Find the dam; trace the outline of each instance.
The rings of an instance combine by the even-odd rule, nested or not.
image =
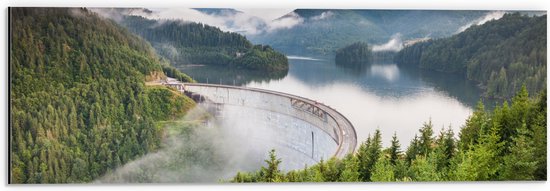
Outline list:
[[[171,79],[163,85],[170,86],[200,102],[210,108],[214,107],[217,111],[215,117],[230,124],[228,128],[234,128],[241,136],[243,148],[253,148],[252,160],[261,163],[266,159],[269,150],[276,149],[277,158],[282,160],[280,168],[285,171],[302,168],[313,165],[323,160],[327,160],[332,157],[343,158],[346,154],[353,153],[357,144],[357,138],[354,127],[348,119],[333,108],[316,101],[294,95],[268,90],[235,86],[194,83],[183,83]]]

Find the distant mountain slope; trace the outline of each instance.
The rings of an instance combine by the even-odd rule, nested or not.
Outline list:
[[[459,73],[466,75],[469,79],[477,81],[486,88],[486,97],[510,98],[525,83],[530,94],[535,94],[546,86],[547,51],[546,46],[547,39],[546,22],[546,15],[531,17],[516,14],[507,14],[499,20],[488,22],[480,26],[474,26],[459,34],[446,38],[418,43],[401,50],[395,58],[396,62],[402,65],[411,65],[444,72]]]
[[[458,30],[463,26],[490,12],[488,11],[471,11],[449,10],[357,10],[356,13],[361,15],[366,19],[375,23],[390,34],[400,33],[406,39],[410,39],[427,37],[434,38],[446,37],[459,32]]]
[[[268,72],[284,72],[288,71],[288,61],[286,56],[274,50],[268,46],[254,45],[243,36],[237,33],[228,32],[224,32],[215,27],[199,23],[187,22],[176,20],[155,20],[149,19],[139,16],[124,16],[120,23],[126,27],[131,31],[141,36],[150,42],[155,48],[159,54],[171,60],[173,65],[198,64],[217,65],[235,68],[242,68]]]
[[[146,87],[143,81],[160,79],[165,76],[160,61],[149,44],[111,21],[103,19],[86,9],[74,8],[9,8],[10,28],[10,44],[9,48],[10,70],[10,138],[9,183],[77,183],[88,182],[119,166],[159,147],[163,130],[156,122],[182,115],[195,104],[192,100],[165,87]]]
[[[489,12],[487,11],[449,11],[443,10],[439,11],[423,10],[338,10],[298,9],[285,16],[294,14],[304,19],[302,23],[289,29],[282,29],[257,35],[250,35],[248,36],[252,41],[262,43],[269,44],[278,49],[287,52],[297,52],[301,51],[307,54],[333,54],[335,50],[358,41],[368,42],[370,44],[381,44],[386,42],[394,35],[398,33],[402,35],[403,40],[426,37],[435,38],[449,36],[458,32],[459,28],[474,21]]]

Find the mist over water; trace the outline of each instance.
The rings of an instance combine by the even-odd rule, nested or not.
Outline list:
[[[330,58],[323,57],[308,59],[295,59],[293,55],[289,59],[290,67],[288,75],[281,79],[257,81],[250,81],[242,86],[273,90],[297,95],[318,101],[334,108],[340,112],[350,120],[356,129],[359,143],[363,142],[377,127],[381,130],[383,137],[383,145],[388,146],[392,136],[395,131],[403,148],[406,148],[424,122],[432,120],[436,134],[443,128],[452,127],[456,137],[467,117],[471,114],[476,103],[480,98],[480,91],[476,84],[460,76],[421,71],[417,69],[401,67],[391,62],[376,62],[363,68],[348,68],[336,66]],[[193,76],[193,70],[183,70]]]
[[[166,136],[163,141],[162,148],[155,152],[150,153],[109,172],[94,182],[99,183],[183,183],[187,182],[202,183],[210,183],[228,181],[240,171],[250,172],[259,170],[263,166],[270,150],[275,149],[278,158],[283,159],[279,167],[283,171],[298,169],[316,164],[319,160],[328,158],[335,153],[337,144],[330,136],[310,123],[286,114],[279,113],[279,111],[256,108],[254,102],[263,103],[265,96],[246,94],[247,102],[252,100],[252,104],[244,106],[229,104],[220,105],[202,103],[190,112],[183,119],[168,122],[164,126]],[[314,138],[315,152],[311,150]],[[282,99],[286,103],[287,99]]]
[[[289,55],[287,57],[288,59],[301,60],[306,60],[319,61],[323,59],[318,59],[310,57],[297,56]]]
[[[378,128],[382,131],[383,146],[389,146],[391,137],[395,131],[403,149],[407,147],[423,123],[431,119],[434,125],[434,133],[437,134],[441,128],[452,127],[456,137],[467,117],[472,113],[474,105],[479,99],[480,92],[475,85],[462,78],[446,74],[440,75],[429,72],[400,67],[392,63],[379,62],[360,69],[339,67],[327,59],[289,57],[290,69],[287,75],[273,79],[255,80],[243,79],[243,86],[273,90],[297,95],[318,101],[334,108],[348,118],[356,128],[358,144],[362,142]],[[205,110],[198,107],[181,120],[166,125],[166,137],[160,150],[146,155],[108,173],[95,182],[102,183],[169,183],[198,182],[211,183],[230,179],[239,171],[254,171],[259,170],[271,149],[278,151],[278,157],[283,159],[282,168],[287,170],[301,168],[303,164],[291,164],[295,161],[303,162],[308,160],[293,157],[297,156],[284,145],[286,133],[274,127],[286,128],[282,123],[273,120],[288,121],[271,113],[264,113],[243,108],[226,106],[220,109],[216,117],[206,119],[201,114]],[[195,67],[183,71],[194,76]],[[220,80],[223,84],[234,85],[230,81]],[[317,161],[309,161],[308,167]],[[200,70],[202,74],[210,73]]]
[[[431,119],[435,126],[433,131],[437,132],[443,127],[447,128],[450,124],[456,134],[466,118],[472,111],[472,109],[456,100],[449,97],[443,93],[437,92],[430,88],[424,88],[410,89],[402,93],[395,93],[388,92],[392,87],[378,87],[377,91],[387,92],[385,95],[381,96],[373,92],[364,92],[358,84],[337,83],[320,87],[310,87],[293,78],[284,78],[286,79],[275,84],[250,83],[249,87],[265,88],[292,93],[298,95],[306,95],[310,98],[324,103],[338,110],[352,122],[357,132],[357,138],[359,142],[365,141],[369,135],[373,133],[376,128],[382,130],[383,144],[388,147],[392,136],[395,131],[403,148],[407,147],[409,143],[423,123]]]

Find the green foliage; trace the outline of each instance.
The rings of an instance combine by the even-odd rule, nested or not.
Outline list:
[[[103,19],[86,9],[72,8],[10,8],[11,34],[10,55],[10,107],[11,111],[10,140],[13,143],[10,148],[10,183],[74,183],[89,182],[108,171],[159,147],[163,131],[155,122],[169,118],[176,114],[181,114],[190,108],[193,102],[182,96],[173,95],[171,90],[164,88],[149,88],[144,85],[144,80],[152,76],[159,77],[163,75],[159,60],[148,43],[126,31],[114,23]]]
[[[407,149],[405,158],[406,162],[410,165],[411,164],[413,160],[415,160],[417,156],[420,152],[419,140],[417,135],[415,135],[415,136],[411,141],[409,146]]]
[[[409,166],[405,160],[401,159],[399,160],[398,160],[394,166],[394,174],[396,181],[410,181],[409,168]]]
[[[463,151],[461,162],[457,164],[456,169],[453,170],[454,174],[454,180],[465,181],[472,181],[495,180],[497,179],[498,175],[497,173],[502,160],[499,154],[501,152],[503,144],[500,142],[500,138],[495,128],[490,128],[487,132],[483,131],[478,144],[472,145],[469,150]]]
[[[344,159],[337,159],[333,158],[327,162],[322,161],[315,165],[302,170],[290,171],[279,180],[295,182],[330,182],[343,181],[347,182],[364,181],[455,181],[536,180],[546,180],[546,148],[546,111],[546,90],[541,91],[537,99],[530,99],[524,87],[513,99],[511,108],[506,109],[508,104],[504,102],[501,108],[497,107],[492,111],[485,111],[483,104],[479,103],[477,108],[467,120],[459,135],[459,139],[455,140],[454,134],[450,127],[446,131],[443,127],[436,139],[433,135],[433,125],[430,120],[419,129],[420,137],[415,136],[404,155],[399,153],[399,145],[395,133],[390,147],[382,151],[380,130],[376,130],[374,136],[368,136],[367,140],[361,144],[356,153],[347,155]],[[233,178],[239,182],[256,182],[260,173],[240,173]],[[509,134],[501,129],[514,129],[514,133]],[[503,134],[510,137],[503,139]]]
[[[504,162],[501,177],[504,180],[532,180],[534,177],[534,172],[537,167],[537,162],[535,156],[535,148],[533,144],[535,142],[531,139],[532,135],[532,132],[528,130],[526,125],[524,123],[518,131],[518,135],[513,138],[513,144],[510,149],[510,153],[504,156]]]
[[[422,128],[419,130],[420,136],[418,144],[418,152],[417,154],[425,157],[429,156],[427,155],[432,152],[434,139],[433,136],[433,125],[431,119],[427,122],[429,123],[424,123]]]
[[[149,87],[146,87],[145,92],[149,100],[149,104],[148,111],[154,119],[161,120],[169,120],[175,118],[173,117],[182,116],[189,110],[194,106],[194,102],[189,98],[182,94],[176,91],[167,88],[163,86],[153,86]]]
[[[359,172],[359,161],[356,155],[348,154],[344,160],[343,162],[344,164],[344,168],[340,177],[339,181],[344,182],[356,182],[360,181]]]
[[[541,91],[533,108],[534,112],[532,112],[530,117],[533,121],[530,129],[534,132],[532,133],[533,137],[532,138],[535,149],[534,152],[537,163],[537,168],[535,172],[535,180],[547,180],[547,118],[547,108],[546,89]]]
[[[186,23],[176,20],[153,20],[138,16],[123,16],[121,23],[133,32],[141,36],[151,42],[158,53],[170,60],[174,66],[185,64],[198,64],[228,66],[234,68],[244,68],[258,71],[273,72],[288,71],[288,61],[285,55],[275,51],[270,46],[253,45],[243,36],[237,33],[229,32],[224,32],[215,27],[199,23],[190,22]]]
[[[425,156],[418,156],[412,163],[410,167],[410,175],[413,181],[440,181],[441,179],[440,175],[436,168],[435,162],[433,157],[426,158]]]
[[[366,142],[362,143],[357,154],[359,162],[359,169],[360,177],[362,181],[371,181],[371,174],[374,167],[376,163],[380,157],[382,150],[381,151],[382,146],[381,141],[381,133],[378,128],[375,132],[374,136],[368,138]]]
[[[466,124],[465,125],[462,129],[459,134],[460,142],[459,140],[459,145],[461,150],[468,150],[471,145],[475,145],[477,142],[482,130],[481,128],[486,126],[488,124],[484,124],[488,121],[486,112],[485,111],[483,103],[479,101],[475,110],[473,114],[466,120]]]
[[[381,155],[381,156],[376,163],[373,170],[372,169],[371,181],[378,182],[386,182],[395,181],[394,171],[394,167],[391,163],[389,159],[389,158],[384,155]]]
[[[392,165],[396,165],[396,163],[399,158],[399,156],[401,153],[399,140],[397,139],[396,132],[394,132],[394,134],[392,137],[390,149],[390,161]]]
[[[457,149],[453,131],[449,126],[448,130],[442,129],[436,141],[436,146],[435,150],[431,153],[430,157],[433,157],[436,163],[436,169],[441,172],[445,175],[449,171],[449,167],[451,163],[451,159],[456,155],[456,149]],[[446,176],[441,178],[447,178]]]
[[[422,38],[428,36],[436,38],[448,36],[453,34],[461,27],[481,17],[488,12],[484,11],[470,11],[430,10],[347,10],[300,9],[293,11],[292,15],[287,15],[303,21],[299,24],[287,29],[276,30],[256,35],[248,35],[247,37],[252,38],[254,42],[260,42],[272,45],[276,49],[294,53],[298,52],[302,55],[332,55],[338,49],[358,41],[368,42],[372,44],[381,44],[386,42],[395,34],[401,34],[403,39],[409,39]]]
[[[438,71],[463,74],[469,79],[479,82],[485,88],[485,96],[495,98],[511,98],[515,92],[519,91],[523,84],[527,85],[527,89],[531,94],[538,92],[546,87],[546,62],[547,57],[546,48],[546,15],[529,17],[515,13],[504,15],[501,19],[488,22],[480,26],[472,26],[463,32],[448,38],[439,39],[418,43],[403,49],[395,56],[395,61],[402,65],[410,65]]]
[[[181,72],[175,68],[171,66],[167,65],[162,65],[162,69],[165,74],[169,77],[174,78],[181,82],[195,82],[192,78],[188,76],[188,75]]]
[[[254,47],[247,51],[244,55],[239,57],[232,61],[235,66],[244,68],[249,69],[261,71],[288,71],[288,60],[285,55],[279,53],[274,50],[269,46],[255,45]]]
[[[368,64],[372,61],[372,53],[370,49],[368,44],[364,42],[357,42],[343,48],[337,50],[336,52],[335,59],[335,63],[338,65],[350,67],[359,68],[363,67]]]
[[[262,167],[260,174],[262,175],[261,180],[265,181],[266,182],[280,182],[282,177],[282,176],[281,172],[278,167],[281,162],[281,160],[276,158],[275,151],[274,149],[269,152],[269,160],[265,160],[268,166],[267,167]]]

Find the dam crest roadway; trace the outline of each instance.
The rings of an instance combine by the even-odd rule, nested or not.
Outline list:
[[[346,155],[354,152],[357,144],[357,135],[351,122],[343,115],[331,107],[310,99],[286,93],[262,89],[236,86],[196,83],[182,83],[173,78],[169,78],[161,84],[171,87],[203,104],[218,108],[223,113],[216,117],[228,117],[242,119],[254,124],[241,131],[248,136],[247,139],[254,140],[262,144],[251,144],[266,149],[275,148],[278,156],[282,159],[282,170],[302,169],[305,165],[311,166],[323,160],[327,160],[333,157],[342,158]],[[261,133],[269,134],[265,137],[273,137],[271,141],[266,141],[264,136],[256,136]],[[258,160],[262,162],[266,153],[258,153]],[[224,110],[233,111],[239,111],[224,115]]]

